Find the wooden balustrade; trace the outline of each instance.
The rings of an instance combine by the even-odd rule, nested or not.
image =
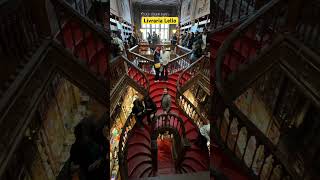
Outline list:
[[[211,20],[212,20],[210,29],[213,30],[218,30],[225,27],[239,23],[243,21],[249,17],[251,15],[256,12],[256,8],[268,1],[258,0],[233,0],[229,1],[223,0],[213,0],[212,3],[211,7],[212,11],[213,11],[211,16],[212,16]]]
[[[215,132],[218,140],[225,148],[226,152],[234,157],[247,171],[253,178],[266,180],[289,179],[302,179],[300,172],[291,165],[281,154],[267,137],[239,110],[230,98],[230,95],[226,94],[224,87],[225,84],[232,81],[232,74],[241,73],[243,66],[258,59],[260,54],[268,47],[275,42],[277,33],[281,32],[285,26],[287,6],[286,1],[282,0],[273,0],[264,6],[255,14],[235,29],[224,42],[218,51],[216,60],[215,77],[215,86],[217,90],[214,94],[215,104],[213,108],[215,111]]]
[[[284,157],[276,148],[273,144],[251,121],[247,119],[245,115],[233,105],[227,104],[229,105],[224,105],[224,113],[219,116],[215,126],[220,143],[225,145],[227,148],[229,153],[231,153],[235,155],[239,161],[245,165],[248,171],[252,176],[262,180],[293,179],[299,179],[301,178],[297,172],[291,168],[290,163],[286,160],[281,157]]]
[[[0,2],[0,65],[2,69],[0,73],[0,80],[1,86],[0,95],[1,97],[2,92],[8,89],[12,83],[39,47],[45,35],[41,30],[41,23],[37,20],[37,15],[41,14],[39,10],[38,14],[32,11],[32,7],[33,3],[28,2],[20,0],[11,0],[9,1],[4,1]]]
[[[176,102],[181,110],[200,128],[201,127],[205,124],[209,123],[209,122],[201,113],[198,108],[193,105],[189,100],[187,97],[185,97],[183,93],[188,89],[190,88],[190,84],[193,84],[201,74],[203,67],[207,63],[205,56],[203,56],[193,63],[186,69],[180,74],[177,83],[177,89]]]
[[[52,4],[53,4],[58,23],[59,31],[55,38],[64,47],[70,50],[75,57],[78,57],[80,62],[86,65],[91,72],[102,79],[107,79],[107,71],[109,35],[103,30],[97,27],[91,20],[87,18],[82,16],[79,12],[63,0],[52,0]]]
[[[118,155],[119,161],[120,175],[122,179],[127,179],[128,177],[128,169],[126,161],[127,153],[127,145],[129,137],[132,135],[132,130],[136,122],[135,116],[132,114],[130,114],[126,121],[125,125],[122,127],[122,131],[120,136],[119,145]]]
[[[186,68],[192,63],[189,57],[190,57],[192,51],[188,49],[178,45],[171,49],[175,49],[176,53],[180,53],[178,54],[179,56],[169,61],[168,65],[168,73],[171,74],[175,73],[182,70]],[[154,60],[148,58],[141,55],[137,52],[139,48],[139,45],[136,46],[128,50],[128,59],[132,62],[144,72],[151,73],[152,73],[154,62]],[[167,45],[171,47],[173,45]]]
[[[205,56],[203,56],[197,60],[185,69],[179,76],[179,78],[177,82],[177,87],[181,88],[190,82],[197,76],[202,72],[203,72],[205,64],[211,64]],[[184,91],[183,89],[182,91]],[[207,72],[207,69],[206,70]]]
[[[233,32],[224,42],[217,53],[216,70],[217,79],[225,79],[230,73],[235,72],[241,70],[244,66],[252,61],[260,54],[263,49],[265,49],[273,43],[276,38],[276,33],[281,31],[281,30],[285,25],[285,13],[287,10],[287,6],[282,0],[277,0],[269,3],[259,10],[254,16],[243,23],[236,28]]]
[[[103,2],[100,0],[65,0],[66,4],[67,3],[75,10],[84,17],[88,18],[89,19],[98,27],[102,29],[107,30],[106,26],[108,26],[108,21],[106,18],[105,12],[108,11],[109,8],[107,2]]]
[[[178,116],[174,114],[168,113],[170,114],[162,114],[152,121],[151,130],[152,136],[151,134],[152,148],[150,149],[153,149],[155,154],[157,155],[157,152],[156,141],[159,134],[168,131],[174,134],[174,139],[176,151],[177,156],[175,160],[175,166],[178,168],[181,164],[187,148],[191,146],[186,136],[185,128],[183,120]],[[157,168],[157,156],[154,156],[153,157],[153,164],[155,171]]]
[[[110,61],[110,69],[109,67],[110,75],[110,89],[113,90],[117,84],[123,77],[128,71],[128,70],[125,65],[125,63],[121,56],[118,56]]]

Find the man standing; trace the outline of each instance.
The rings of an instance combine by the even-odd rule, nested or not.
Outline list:
[[[171,97],[168,93],[168,89],[166,88],[164,88],[163,94],[161,100],[161,106],[164,112],[165,114],[166,112],[166,114],[170,112],[171,108]]]

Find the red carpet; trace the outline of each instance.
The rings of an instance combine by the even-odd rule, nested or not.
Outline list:
[[[172,155],[172,140],[170,139],[165,139],[163,140],[159,140],[157,141],[158,145],[158,174],[171,174],[175,173],[174,161]]]

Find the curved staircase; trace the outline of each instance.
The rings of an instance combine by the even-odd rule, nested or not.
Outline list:
[[[186,137],[192,145],[186,150],[186,152],[179,169],[173,170],[175,165],[169,162],[163,162],[166,160],[171,161],[167,154],[164,154],[171,145],[170,141],[158,141],[158,158],[159,160],[157,172],[153,172],[152,167],[151,138],[150,140],[151,129],[149,125],[144,125],[144,129],[133,127],[132,134],[128,140],[128,147],[127,158],[128,174],[129,178],[138,178],[154,176],[158,176],[164,174],[183,173],[187,173],[203,171],[207,171],[209,167],[209,158],[208,151],[201,149],[196,143],[199,133],[198,129],[192,121],[181,112],[175,101],[176,95],[176,83],[179,77],[179,73],[175,73],[168,76],[168,82],[154,82],[154,75],[149,74],[147,75],[150,85],[149,95],[157,105],[158,110],[156,114],[159,116],[164,113],[161,107],[161,99],[163,92],[163,88],[167,86],[172,101],[171,112],[169,113],[175,114],[180,117],[183,121],[185,129]],[[169,124],[177,124],[176,120],[172,120]],[[134,76],[134,78],[138,78],[138,76]]]

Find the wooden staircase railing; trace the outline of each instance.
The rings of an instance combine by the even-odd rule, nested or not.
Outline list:
[[[4,94],[12,84],[20,75],[23,69],[28,63],[32,58],[32,57],[37,51],[46,36],[41,30],[41,23],[38,19],[42,11],[35,12],[33,11],[34,7],[32,1],[28,2],[28,3],[22,0],[6,0],[0,2],[0,20],[1,24],[0,37],[0,67],[2,68],[0,74],[0,96],[1,98]],[[41,6],[43,4],[40,2],[37,3]]]
[[[201,75],[201,70],[208,62],[204,55],[203,56],[193,63],[186,69],[180,74],[177,83],[177,92],[176,98],[175,100],[178,106],[187,117],[194,122],[194,123],[198,128],[202,127],[203,124],[205,124],[209,123],[208,119],[207,119],[201,114],[200,110],[193,105],[188,98],[184,96],[184,92],[191,87],[190,86],[190,85],[194,84]],[[183,77],[189,77],[187,81],[184,80]]]
[[[244,21],[249,17],[256,12],[257,9],[267,2],[269,1],[267,0],[233,0],[229,1],[225,0],[213,0],[215,1],[210,1],[212,2],[211,9],[211,18],[210,18],[212,21],[209,27],[210,31],[219,31],[225,28],[229,27],[233,25],[239,24]]]
[[[224,42],[218,51],[216,62],[215,75],[215,84],[216,90],[214,94],[214,124],[215,134],[219,143],[225,147],[225,151],[237,161],[240,163],[253,179],[302,179],[299,175],[286,160],[282,158],[281,154],[267,137],[239,110],[230,98],[228,94],[226,94],[225,87],[226,82],[231,81],[235,73],[239,74],[245,65],[259,58],[259,55],[275,41],[277,33],[281,31],[286,18],[285,13],[287,9],[287,3],[283,0],[273,0],[264,6],[251,17],[234,30],[228,38]],[[255,44],[251,47],[247,45]]]
[[[96,26],[93,21],[84,16],[75,9],[69,4],[63,0],[53,0],[51,1],[54,6],[55,13],[57,18],[59,31],[55,38],[56,41],[61,43],[62,46],[70,50],[75,57],[79,57],[79,61],[84,64],[97,76],[102,79],[107,79],[107,73],[108,53],[109,46],[108,45],[110,41],[108,33],[101,29]],[[88,44],[88,40],[89,36],[93,40],[93,44]],[[80,53],[80,47],[84,47],[84,55]],[[102,56],[100,59],[95,56],[98,54]],[[98,59],[98,62],[94,62]]]
[[[174,136],[175,148],[176,148],[175,167],[179,168],[182,162],[187,148],[190,147],[190,144],[187,138],[186,139],[186,134],[183,120],[178,116],[174,114],[170,113],[168,114],[162,114],[158,115],[155,119],[153,119],[151,126],[151,147],[153,155],[152,154],[153,160],[153,166],[154,174],[157,170],[158,158],[157,140],[159,133],[163,133],[167,131],[171,132]]]
[[[92,21],[98,28],[103,29],[106,31],[108,30],[108,26],[109,26],[108,22],[109,22],[108,17],[106,12],[110,9],[109,4],[107,1],[104,2],[100,0],[65,0],[66,4],[67,3],[75,10],[84,17],[86,17]]]
[[[183,69],[187,67],[192,63],[189,57],[191,57],[190,56],[192,52],[188,49],[178,45],[173,48],[178,55],[179,56],[169,61],[168,66],[167,64],[168,68],[169,74],[172,74],[182,70]],[[128,50],[127,55],[129,60],[134,63],[144,72],[146,72],[151,73],[153,68],[154,62],[154,60],[143,56],[144,55],[140,55],[138,50],[140,45],[136,45],[136,46]]]
[[[122,131],[120,136],[119,145],[118,156],[119,162],[118,160],[120,175],[121,179],[127,180],[129,176],[128,173],[128,166],[126,161],[128,152],[128,140],[132,133],[131,129],[132,130],[136,122],[135,116],[132,114],[130,114],[125,123],[123,127],[122,126]]]

